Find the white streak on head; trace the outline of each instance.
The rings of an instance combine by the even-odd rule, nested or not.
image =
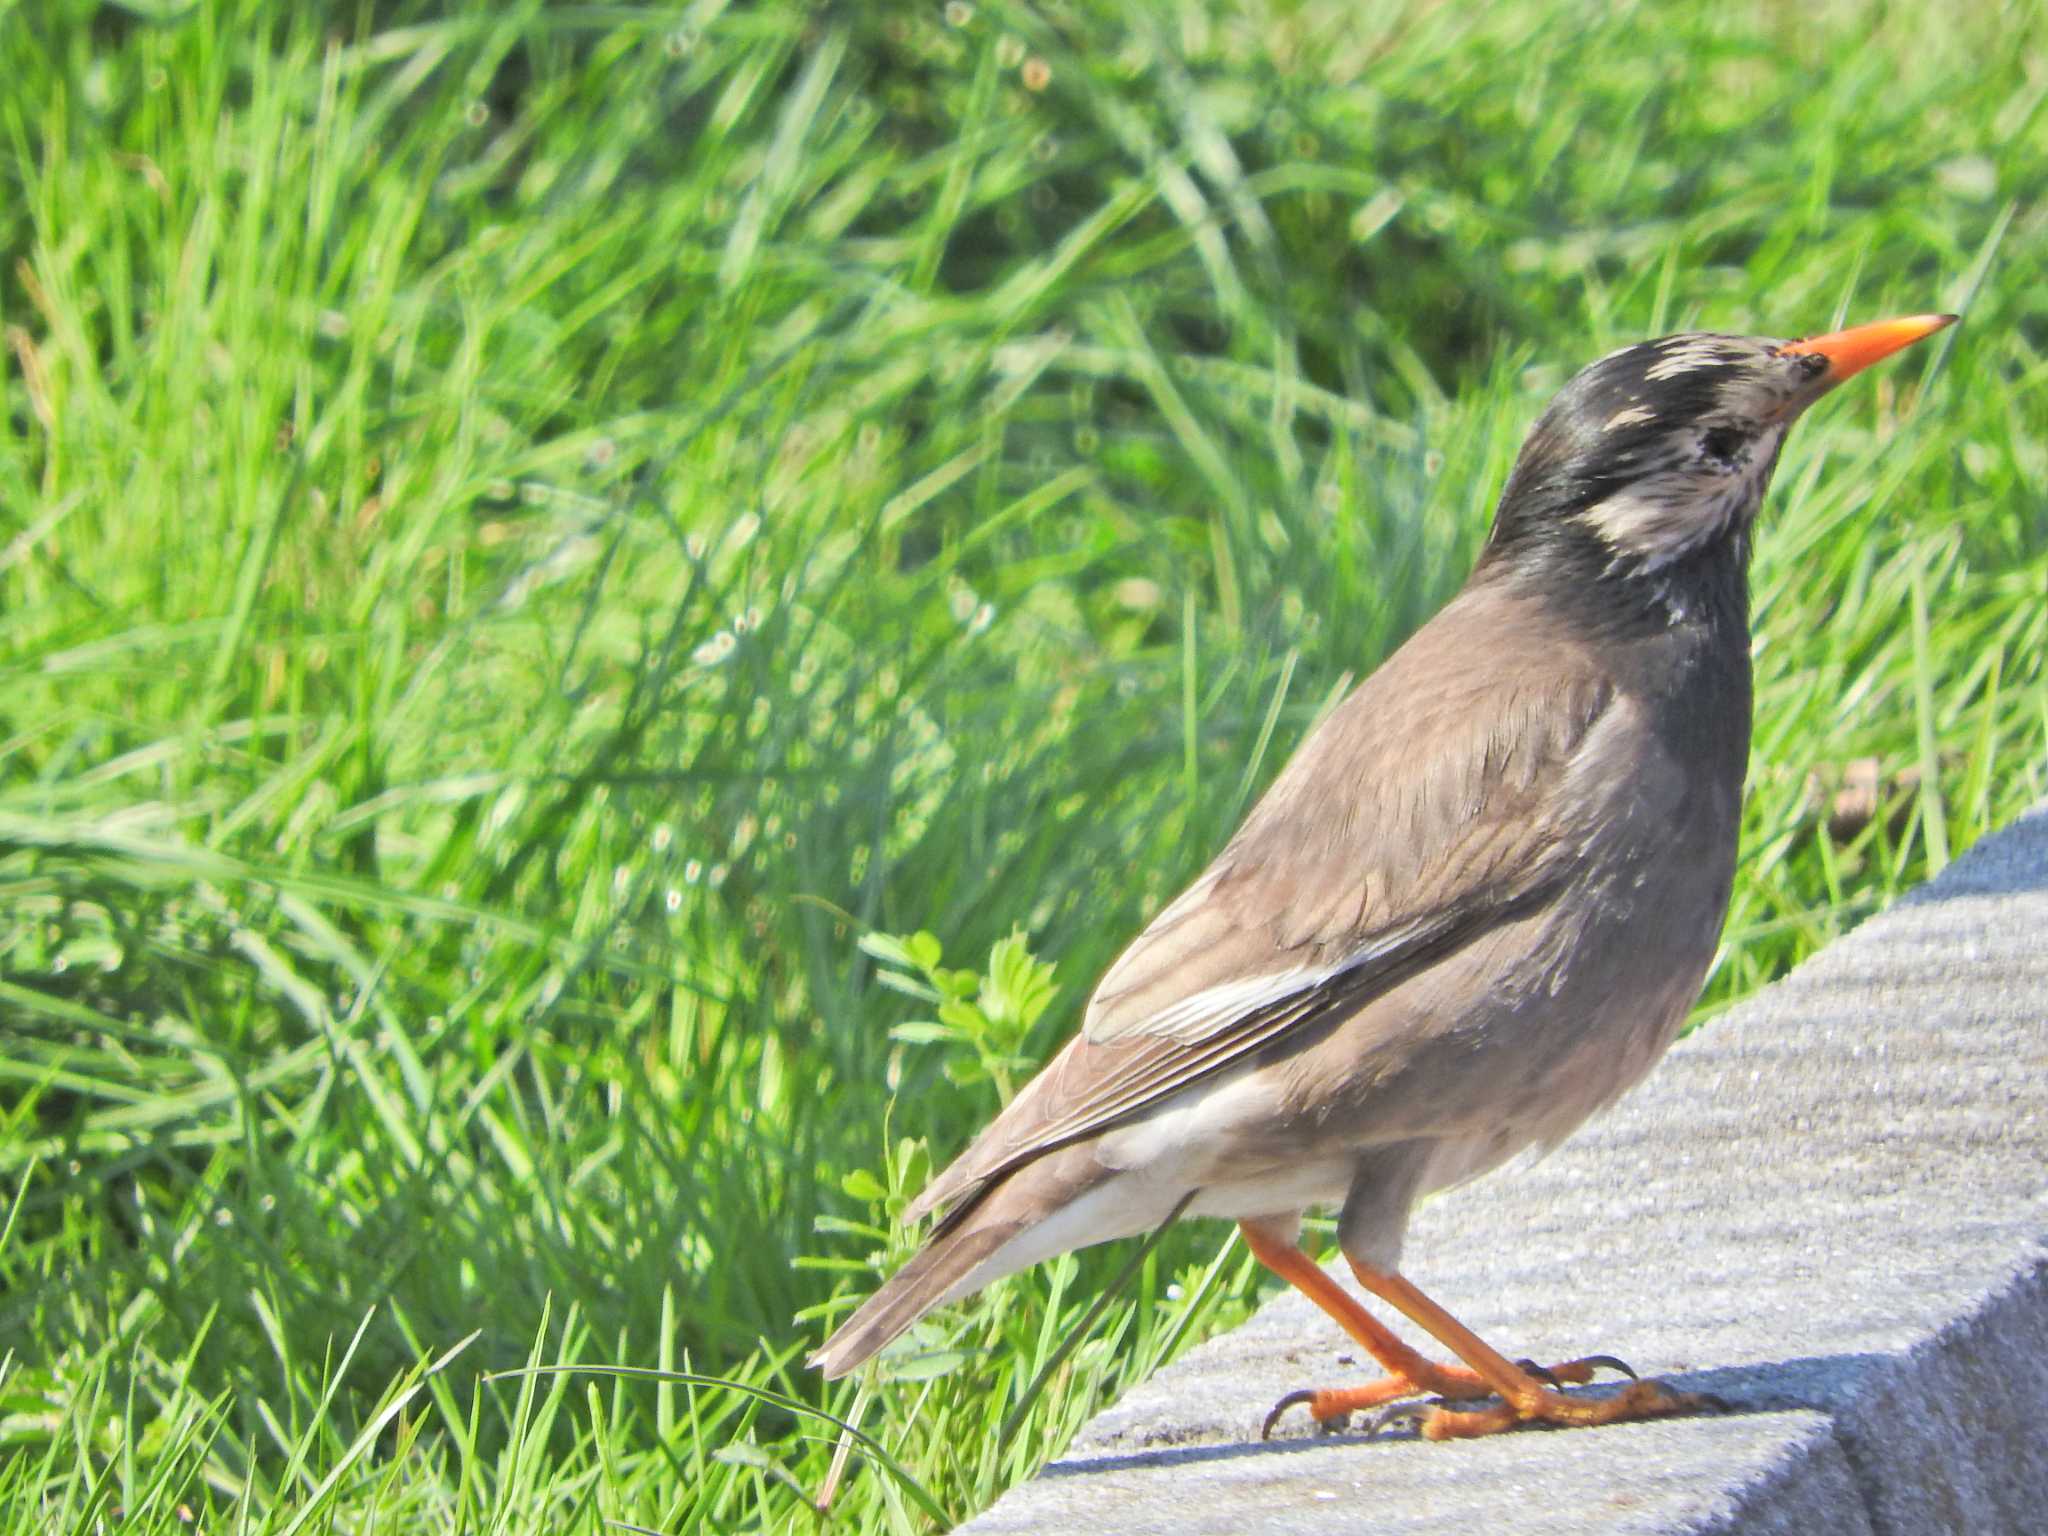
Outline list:
[[[1697,457],[1667,460],[1663,468],[1645,474],[1585,509],[1579,516],[1608,546],[1619,562],[1642,573],[1654,573],[1755,515],[1783,432],[1783,427],[1768,431],[1750,446],[1734,469],[1710,465]]]
[[[1732,507],[1724,509],[1699,496],[1695,488],[1676,476],[1658,476],[1641,481],[1598,502],[1586,510],[1583,518],[1609,547],[1645,573],[1665,567],[1726,527]]]
[[[1647,423],[1655,419],[1655,412],[1645,407],[1638,405],[1622,409],[1607,419],[1602,428],[1604,432],[1611,432],[1626,426]]]
[[[1653,382],[1679,376],[1697,369],[1721,367],[1728,365],[1730,347],[1727,338],[1713,335],[1698,335],[1683,338],[1662,347],[1660,359],[1645,372],[1645,379]]]

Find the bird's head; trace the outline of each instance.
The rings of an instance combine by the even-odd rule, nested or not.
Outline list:
[[[1526,559],[1596,576],[1650,576],[1697,559],[1741,558],[1785,436],[1794,420],[1821,395],[1859,370],[1953,322],[1952,315],[1924,315],[1872,324],[1798,341],[1687,332],[1622,348],[1584,368],[1560,391],[1531,431],[1502,496],[1488,550],[1489,558]]]

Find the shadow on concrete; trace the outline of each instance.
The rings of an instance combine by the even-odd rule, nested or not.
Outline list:
[[[1859,1388],[1866,1385],[1873,1370],[1903,1365],[1901,1358],[1873,1352],[1808,1357],[1677,1374],[1661,1378],[1682,1389],[1713,1394],[1728,1402],[1734,1414],[1814,1410],[1832,1415],[1841,1411]]]
[[[1804,1411],[1835,1415],[1875,1369],[1902,1363],[1895,1357],[1871,1352],[1810,1357],[1661,1375],[1655,1378],[1677,1390],[1710,1394],[1728,1403],[1728,1416]],[[1041,1478],[1073,1477],[1133,1469],[1182,1467],[1265,1456],[1282,1456],[1337,1446],[1393,1447],[1419,1438],[1411,1431],[1391,1431],[1377,1437],[1355,1431],[1297,1434],[1270,1441],[1172,1445],[1053,1463],[1042,1470]],[[1625,1382],[1573,1389],[1573,1396],[1611,1397]]]

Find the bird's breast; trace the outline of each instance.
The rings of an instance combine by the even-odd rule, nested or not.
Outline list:
[[[1540,899],[1506,917],[1370,1002],[1284,1063],[1282,1101],[1301,1156],[1320,1155],[1336,1139],[1365,1147],[1412,1139],[1458,1141],[1483,1148],[1489,1165],[1530,1145],[1553,1145],[1643,1077],[1677,1036],[1715,954],[1733,879],[1741,779],[1726,757],[1688,752],[1660,727],[1655,701],[1633,700],[1611,712],[1589,737],[1552,807],[1560,835],[1572,843],[1564,874]]]

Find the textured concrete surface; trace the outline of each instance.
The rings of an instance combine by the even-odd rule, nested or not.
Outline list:
[[[1298,1409],[1274,1444],[1257,1441],[1260,1417],[1285,1390],[1362,1379],[1348,1339],[1301,1298],[1285,1295],[1236,1332],[1207,1343],[1094,1421],[1064,1459],[963,1529],[972,1532],[1416,1534],[1530,1525],[1600,1533],[1829,1533],[2048,1532],[2048,811],[2035,812],[1751,1002],[1679,1044],[1644,1086],[1550,1157],[1444,1196],[1417,1214],[1404,1263],[1412,1277],[1509,1354],[1552,1359],[1612,1351],[1644,1372],[1729,1399],[1730,1415],[1572,1431],[1526,1431],[1465,1444],[1310,1434]]]

